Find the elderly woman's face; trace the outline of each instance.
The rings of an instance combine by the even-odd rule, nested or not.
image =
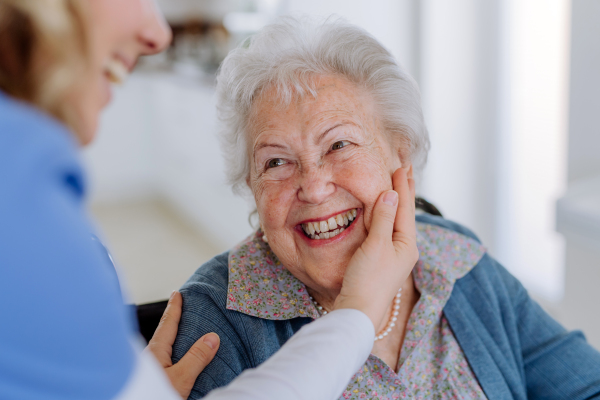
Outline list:
[[[391,174],[401,165],[397,150],[393,148],[389,139],[380,126],[373,101],[367,93],[342,77],[319,77],[317,87],[318,95],[316,99],[308,94],[283,111],[274,99],[273,92],[265,91],[254,103],[251,137],[249,142],[252,162],[249,184],[254,194],[262,226],[272,249],[287,269],[310,288],[319,292],[340,289],[345,270],[351,257],[364,240],[369,230],[373,206],[382,192],[391,189]]]

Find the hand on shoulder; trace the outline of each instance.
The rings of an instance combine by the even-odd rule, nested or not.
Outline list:
[[[173,291],[165,311],[153,337],[144,351],[152,353],[164,369],[171,383],[183,399],[187,399],[198,376],[213,359],[219,347],[220,341],[219,336],[214,333],[209,333],[199,338],[178,363],[172,364],[172,349],[177,333],[183,305],[182,297],[179,292]]]

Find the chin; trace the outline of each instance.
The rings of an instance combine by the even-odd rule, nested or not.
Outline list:
[[[95,138],[97,133],[98,127],[98,117],[92,117],[90,118],[85,118],[80,125],[80,126],[76,133],[77,138],[81,146],[86,146],[90,144]]]
[[[313,268],[313,274],[308,271],[312,278],[318,286],[329,291],[339,291],[342,286],[344,276],[350,259],[340,262],[338,259],[338,262],[325,263],[324,267],[322,263]]]
[[[310,266],[305,269],[314,282],[322,288],[331,291],[340,290],[342,286],[343,278],[349,263],[352,257],[362,242],[357,243],[347,242],[342,247],[341,243],[334,249],[329,249],[319,248],[310,256],[310,261],[303,265]]]

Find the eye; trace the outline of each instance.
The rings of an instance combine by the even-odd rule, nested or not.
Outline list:
[[[286,164],[286,162],[284,159],[280,158],[276,158],[269,160],[267,163],[267,169],[272,168],[273,168]]]
[[[334,143],[331,147],[331,150],[338,150],[349,145],[350,143],[351,142],[347,141],[341,140],[343,141],[338,141]]]

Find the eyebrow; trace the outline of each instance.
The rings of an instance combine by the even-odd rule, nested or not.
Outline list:
[[[315,139],[315,143],[317,143],[323,140],[327,134],[328,134],[333,130],[341,126],[351,124],[348,122],[341,122],[328,129],[318,136],[316,140]]]
[[[351,122],[346,121],[337,124],[332,127],[331,127],[326,130],[316,138],[315,143],[317,143],[323,140],[327,134],[328,134],[333,130],[341,126],[352,124]],[[286,149],[287,147],[279,144],[273,143],[264,142],[257,144],[254,149],[254,152],[258,152],[257,151],[267,147],[270,147],[282,149]]]
[[[254,152],[255,152],[263,148],[270,147],[285,149],[286,147],[282,145],[273,143],[260,143],[254,148]]]

